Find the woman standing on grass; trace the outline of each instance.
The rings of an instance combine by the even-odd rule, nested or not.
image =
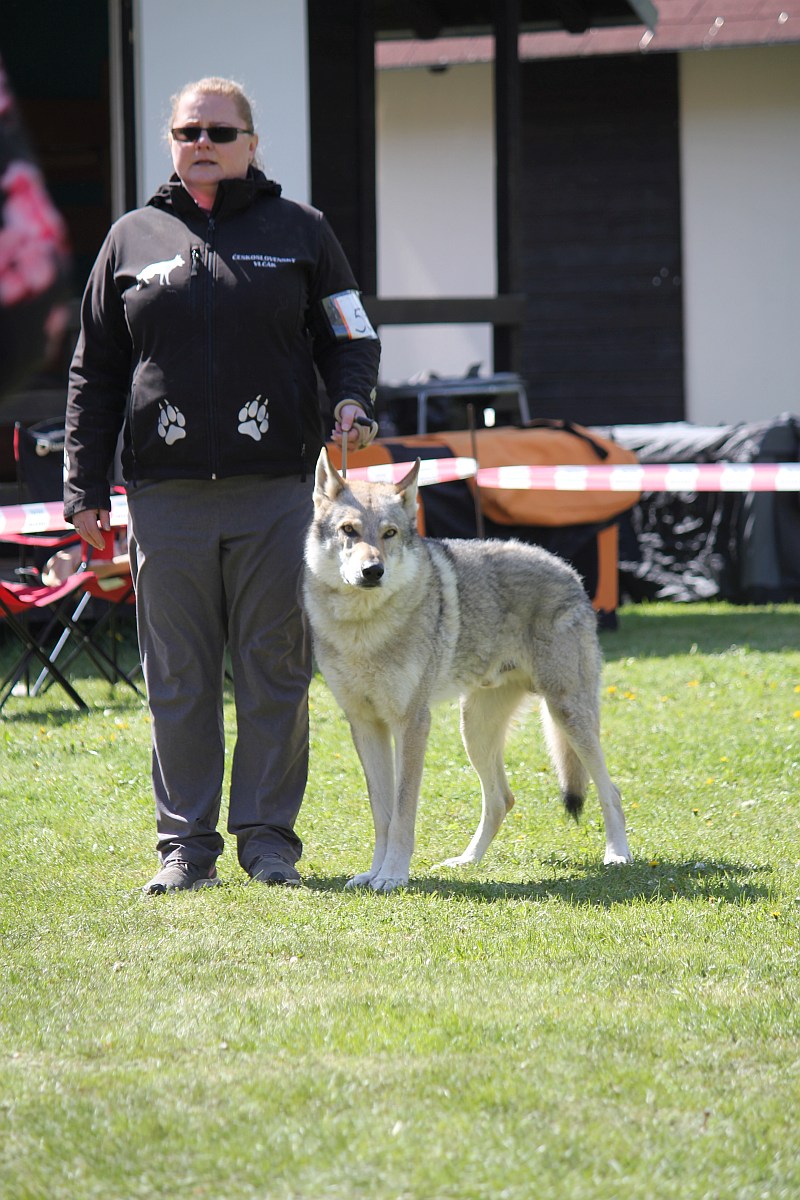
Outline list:
[[[377,432],[371,404],[377,377],[380,345],[361,307],[352,272],[322,213],[282,198],[281,189],[253,165],[258,140],[248,99],[233,81],[211,78],[186,85],[173,100],[169,139],[175,174],[145,205],[114,224],[91,273],[83,303],[81,332],[72,365],[67,411],[65,513],[85,540],[98,548],[110,519],[109,474],[120,429],[124,429],[123,469],[128,491],[140,647],[151,714],[159,871],[143,890],[148,894],[213,885],[223,842],[218,830],[224,764],[223,687],[226,644],[232,663],[237,725],[230,789],[228,830],[236,837],[240,865],[255,881],[296,885],[302,844],[293,829],[307,780],[310,658],[298,596],[305,532],[310,518],[312,469],[324,438],[314,366],[318,367],[334,409],[336,441],[346,436],[353,447],[367,444]]]

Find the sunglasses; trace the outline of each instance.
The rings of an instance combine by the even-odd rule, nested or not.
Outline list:
[[[211,126],[207,127],[195,126],[185,126],[171,129],[172,137],[177,141],[183,143],[193,143],[198,141],[202,133],[206,132],[211,142],[217,144],[234,142],[239,133],[253,135],[254,130],[225,126]]]

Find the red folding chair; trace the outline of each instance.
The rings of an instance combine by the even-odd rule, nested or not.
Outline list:
[[[112,530],[104,535],[104,547],[102,552],[82,543],[83,563],[78,573],[84,580],[82,594],[48,660],[50,664],[54,664],[69,641],[71,646],[60,667],[64,673],[82,652],[87,654],[110,683],[123,682],[139,696],[143,696],[133,677],[142,669],[138,663],[131,672],[126,672],[118,662],[116,620],[118,606],[132,606],[135,599],[133,583],[129,565],[115,556],[115,535]],[[48,668],[43,669],[30,691],[34,695],[47,689],[55,680]],[[103,601],[104,610],[95,620],[78,624],[92,601]],[[106,631],[110,632],[112,654],[108,653],[101,643]]]
[[[58,683],[80,710],[86,710],[88,706],[52,658],[47,648],[54,632],[59,626],[69,630],[73,622],[70,610],[74,594],[85,589],[89,579],[84,571],[72,575],[56,588],[25,582],[0,582],[0,617],[23,645],[23,652],[8,672],[0,688],[0,712],[33,659],[38,661],[52,681]],[[50,618],[43,627],[41,618],[48,614]]]

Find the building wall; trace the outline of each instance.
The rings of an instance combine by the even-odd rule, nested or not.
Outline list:
[[[305,0],[232,0],[223,7],[213,0],[137,0],[137,101],[140,135],[140,201],[145,201],[170,174],[171,162],[164,134],[169,115],[169,99],[184,83],[208,75],[230,76],[240,82],[253,102],[260,140],[259,153],[267,174],[281,182],[286,196],[306,202],[309,197],[308,98]]]
[[[786,411],[800,413],[800,44],[682,54],[681,60],[681,143],[682,165],[686,391],[688,419],[702,424],[768,418]]]
[[[380,71],[376,83],[378,251],[378,294],[389,297],[484,296],[496,294],[493,79],[491,64],[474,64],[435,73],[428,71]],[[469,366],[480,361],[486,374],[493,370],[491,326],[452,326],[382,327],[382,381],[398,383],[426,370],[443,375],[462,375]]]

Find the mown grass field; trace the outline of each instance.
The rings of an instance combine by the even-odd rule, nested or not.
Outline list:
[[[407,1200],[706,1200],[794,1200],[800,1193],[800,606],[765,609],[661,605],[623,610],[619,632],[604,634],[604,740],[611,770],[622,791],[635,864],[604,869],[599,810],[593,792],[580,826],[564,818],[534,712],[518,723],[507,757],[517,803],[480,867],[464,874],[432,865],[463,848],[477,823],[479,794],[459,741],[456,708],[438,710],[429,750],[410,887],[389,897],[343,891],[344,881],[369,860],[371,826],[362,778],[346,727],[319,677],[312,686],[312,777],[300,820],[306,888],[292,892],[247,885],[230,846],[219,864],[226,888],[145,900],[138,890],[154,868],[148,714],[132,695],[93,679],[79,681],[93,708],[80,716],[52,689],[42,700],[10,700],[0,724],[0,824],[5,844],[0,889],[0,1191],[5,1200],[151,1200],[152,1196]]]

